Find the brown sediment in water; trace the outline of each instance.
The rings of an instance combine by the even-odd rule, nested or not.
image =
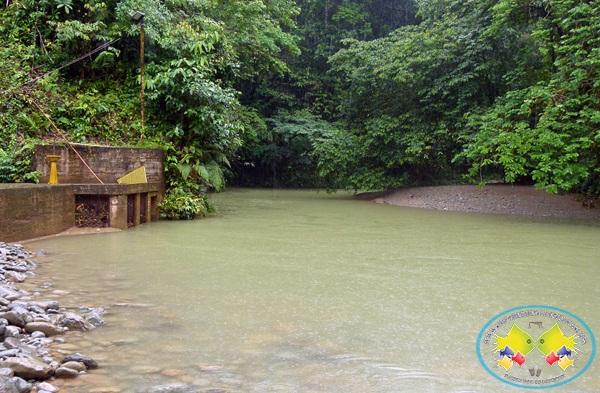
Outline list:
[[[555,195],[529,186],[491,185],[483,187],[464,185],[452,186],[411,187],[388,192],[361,194],[358,198],[371,201],[376,203],[407,207],[431,209],[437,210],[491,214],[519,215],[523,216],[574,219],[600,219],[600,209],[585,207],[580,196],[576,194]]]

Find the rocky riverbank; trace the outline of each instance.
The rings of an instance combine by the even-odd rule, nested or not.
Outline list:
[[[82,307],[79,313],[72,312],[63,307],[56,301],[42,299],[40,293],[26,291],[18,285],[33,276],[36,266],[32,254],[19,245],[8,244],[0,242],[0,340],[0,392],[13,393],[26,393],[30,392],[45,393],[58,392],[59,388],[52,384],[53,380],[59,378],[74,378],[90,369],[98,367],[97,362],[91,357],[74,352],[59,359],[52,355],[49,348],[54,343],[65,343],[64,334],[70,331],[87,331],[103,325],[103,310]]]

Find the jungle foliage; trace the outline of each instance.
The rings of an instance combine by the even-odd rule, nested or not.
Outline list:
[[[208,190],[222,190],[226,183],[257,186],[346,188],[356,190],[378,190],[416,184],[501,181],[534,184],[551,192],[580,191],[597,195],[600,189],[600,2],[586,0],[41,0],[9,0],[0,13],[0,30],[4,43],[0,50],[0,181],[35,181],[27,162],[27,146],[56,136],[43,110],[73,141],[158,146],[167,151],[167,179],[175,202],[185,194],[191,199]],[[142,129],[139,113],[138,26],[129,19],[132,11],[145,12],[146,56],[147,126]],[[61,70],[44,74],[104,43],[110,43],[107,48]]]

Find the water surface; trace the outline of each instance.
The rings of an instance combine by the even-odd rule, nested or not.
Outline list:
[[[301,191],[234,190],[212,197],[220,212],[216,217],[192,222],[158,222],[121,233],[51,239],[30,244],[31,249],[44,249],[49,256],[41,264],[36,284],[51,280],[54,286],[42,295],[57,296],[70,305],[106,306],[108,326],[82,336],[72,335],[57,349],[67,352],[77,349],[100,359],[102,369],[67,383],[70,392],[86,392],[99,387],[132,392],[152,384],[182,382],[196,386],[198,391],[273,392],[505,392],[511,389],[488,376],[477,363],[474,344],[479,330],[493,314],[522,304],[549,304],[570,310],[584,318],[596,332],[600,332],[600,227],[588,223],[541,221],[523,218],[450,213],[371,204],[340,195]],[[600,367],[596,363],[584,377],[555,392],[600,392]],[[71,292],[67,295],[50,293],[54,288]]]

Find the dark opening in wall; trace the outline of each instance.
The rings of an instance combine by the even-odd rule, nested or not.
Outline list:
[[[75,223],[77,227],[86,227],[101,228],[110,226],[109,213],[109,198],[106,196],[84,195],[75,195]]]
[[[143,193],[141,194],[140,195],[140,223],[144,223],[148,222],[147,216],[148,214],[147,210],[148,206],[148,195],[147,193]]]
[[[149,214],[151,215],[151,221],[155,221],[159,219],[158,208],[158,200],[157,196],[152,196],[150,199],[150,208],[151,210]]]
[[[135,200],[136,196],[134,195],[128,195],[127,198],[127,223],[128,227],[131,227],[135,226]]]

